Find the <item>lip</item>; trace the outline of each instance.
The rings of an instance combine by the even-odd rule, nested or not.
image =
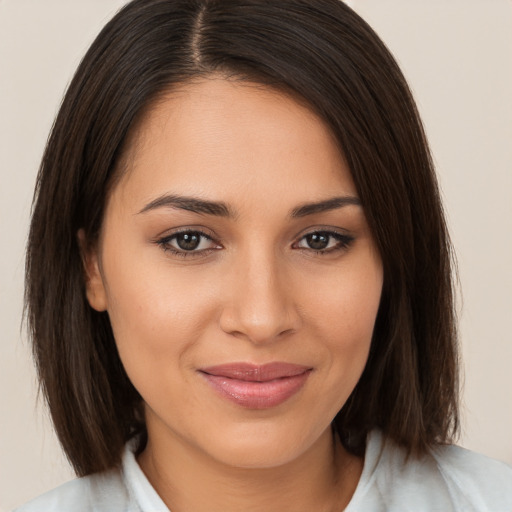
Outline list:
[[[275,407],[286,401],[300,391],[312,371],[311,367],[282,362],[274,362],[262,365],[241,362],[239,363],[231,363],[199,369],[199,372],[219,395],[240,406],[251,409],[265,409]]]

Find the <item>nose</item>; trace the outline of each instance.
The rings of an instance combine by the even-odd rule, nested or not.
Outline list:
[[[259,251],[240,257],[238,262],[233,262],[226,280],[229,284],[220,319],[220,326],[223,331],[238,338],[245,339],[254,344],[264,344],[278,340],[289,334],[295,332],[300,328],[301,320],[294,295],[294,288],[284,264],[274,255]]]

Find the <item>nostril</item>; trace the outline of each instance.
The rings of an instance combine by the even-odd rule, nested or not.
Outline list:
[[[256,344],[269,343],[275,342],[281,340],[297,331],[299,323],[291,314],[274,314],[264,318],[261,316],[256,317],[248,315],[244,316],[243,310],[235,308],[231,310],[225,310],[221,316],[220,323],[220,328],[228,334],[238,339],[244,339]]]
[[[255,344],[270,343],[280,340],[298,330],[301,324],[301,319],[295,297],[290,292],[289,281],[286,270],[279,267],[280,262],[273,257],[274,250],[268,249],[264,251],[259,247],[253,246],[244,251],[245,258],[240,257],[232,266],[230,274],[225,281],[226,300],[222,305],[222,310],[220,316],[220,328],[225,332],[238,339],[245,339]]]

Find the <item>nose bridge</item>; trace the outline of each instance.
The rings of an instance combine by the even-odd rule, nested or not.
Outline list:
[[[257,249],[248,248],[239,254],[236,261],[232,262],[230,285],[230,295],[225,305],[221,320],[221,326],[225,332],[249,339],[252,343],[263,343],[274,340],[280,335],[297,329],[299,320],[295,309],[290,285],[286,278],[286,266],[275,250],[269,247],[265,248],[260,245]]]

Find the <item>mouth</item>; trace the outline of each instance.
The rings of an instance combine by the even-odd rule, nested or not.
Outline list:
[[[275,362],[262,365],[256,365],[248,363],[232,363],[199,369],[199,372],[220,396],[240,406],[250,409],[266,409],[278,406],[289,399],[301,390],[312,371],[311,367],[281,362]]]

